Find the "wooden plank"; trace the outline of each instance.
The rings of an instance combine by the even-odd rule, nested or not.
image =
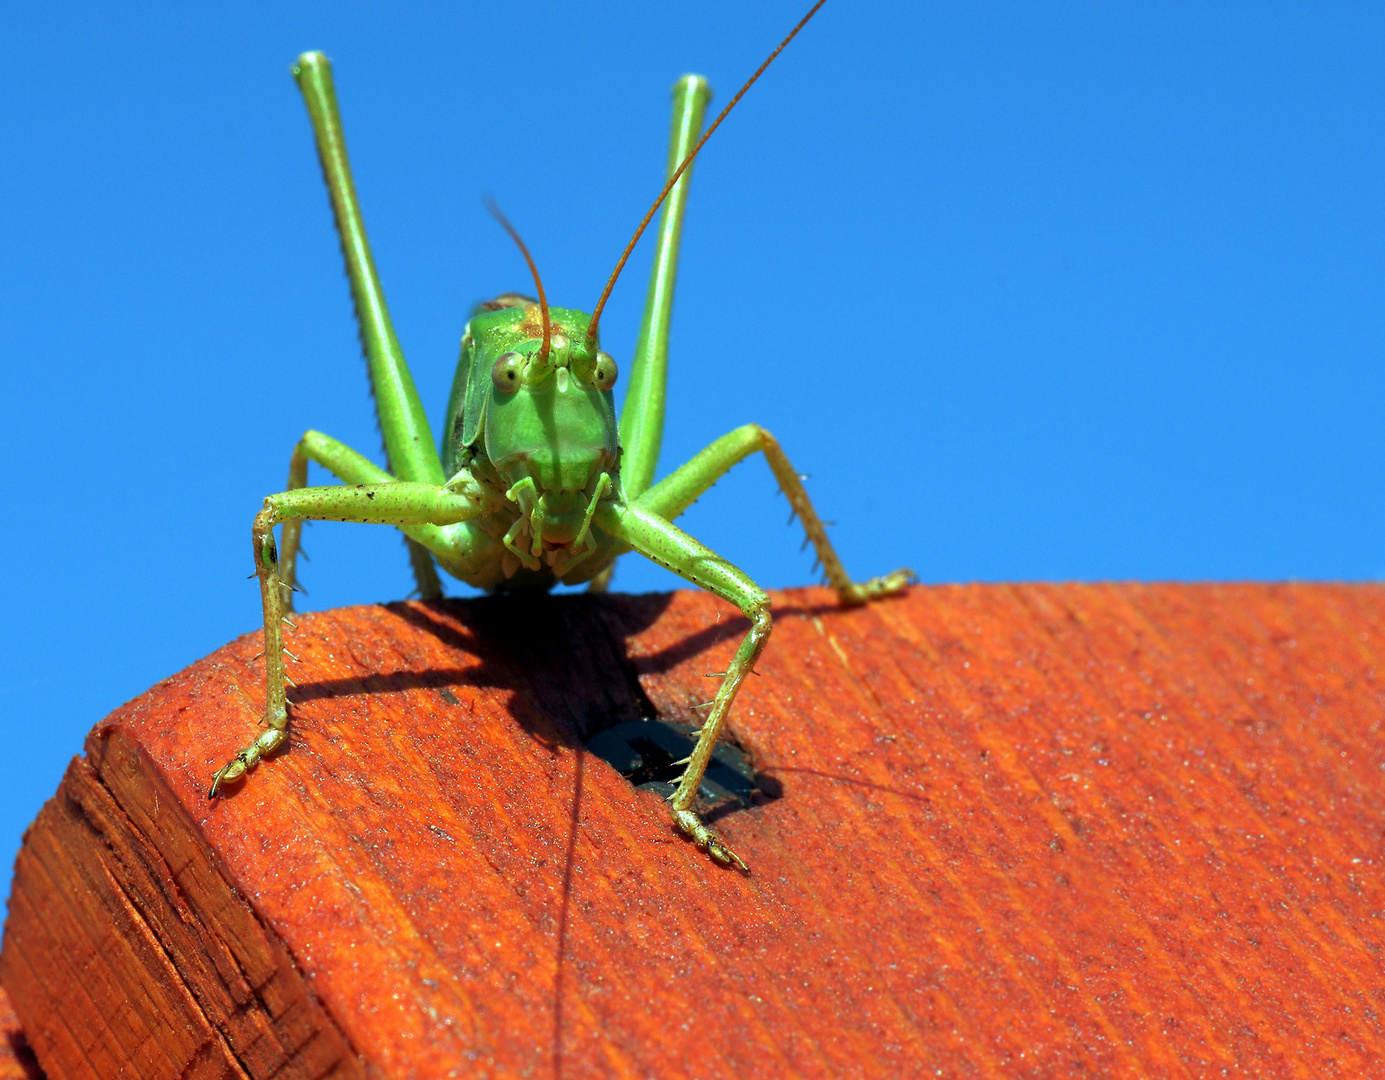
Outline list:
[[[208,778],[255,727],[262,695],[258,634],[236,641],[103,720],[25,840],[0,957],[0,978],[49,1077],[560,1075],[564,1077],[721,1075],[1364,1076],[1384,1061],[1380,846],[1385,830],[1385,591],[1373,585],[1027,585],[918,588],[891,602],[843,612],[824,589],[776,594],[776,633],[734,712],[735,736],[758,768],[763,795],[716,822],[752,873],[721,869],[673,832],[657,794],[636,789],[581,744],[593,732],[648,715],[692,723],[746,625],[733,610],[705,595],[516,598],[355,608],[299,617],[293,743],[226,800],[206,801]]]

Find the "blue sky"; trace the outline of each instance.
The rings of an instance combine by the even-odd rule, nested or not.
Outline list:
[[[1382,466],[1385,118],[1382,16],[1374,5],[950,5],[832,0],[710,143],[696,170],[675,319],[665,464],[673,466],[731,427],[754,419],[779,435],[856,574],[912,565],[926,582],[1043,579],[1372,579],[1385,572],[1385,471]],[[475,301],[529,284],[522,261],[481,205],[492,192],[530,243],[554,303],[588,309],[662,178],[670,83],[685,70],[707,74],[723,102],[807,6],[774,3],[443,5],[10,5],[0,12],[0,306],[6,341],[0,434],[10,467],[5,620],[9,665],[0,768],[0,871],[88,728],[107,711],[258,623],[247,534],[262,496],[281,487],[294,439],[311,426],[375,455],[379,448],[346,289],[306,118],[287,68],[308,47],[332,55],[357,182],[397,328],[435,422],[442,417],[462,323]],[[752,461],[712,490],[682,523],[770,588],[808,582],[810,565],[764,465]],[[309,608],[397,599],[411,588],[397,534],[385,528],[315,525],[307,531]],[[605,347],[626,362],[643,296],[648,247],[640,248],[602,323]],[[617,588],[668,589],[677,581],[629,557],[618,569]]]

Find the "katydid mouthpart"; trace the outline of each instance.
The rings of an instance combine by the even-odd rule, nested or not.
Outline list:
[[[669,799],[675,825],[720,863],[747,866],[696,814],[696,793],[735,696],[769,638],[771,623],[768,596],[747,575],[671,523],[731,467],[757,450],[763,453],[843,604],[857,604],[899,592],[914,578],[907,569],[856,584],[848,577],[792,465],[769,432],[751,423],[723,436],[658,483],[653,483],[662,435],[673,284],[693,159],[723,118],[825,0],[819,0],[700,137],[710,89],[702,76],[684,76],[675,86],[668,182],[629,242],[592,313],[549,306],[537,269],[517,233],[493,206],[492,211],[520,248],[534,279],[537,299],[507,293],[479,307],[463,330],[461,352],[438,452],[391,322],[354,191],[328,59],[320,53],[304,53],[292,69],[308,109],[346,263],[385,446],[388,471],[330,436],[308,430],[292,452],[287,490],[268,497],[252,526],[253,553],[263,603],[267,698],[263,732],[216,773],[209,796],[238,780],[285,741],[288,725],[284,629],[292,604],[301,529],[306,519],[392,524],[404,533],[420,595],[426,600],[443,596],[435,564],[469,585],[491,591],[550,588],[559,583],[605,589],[617,556],[634,551],[739,607],[751,624],[719,686],[684,772]],[[643,321],[631,365],[629,388],[618,423],[612,393],[618,365],[599,345],[599,317],[629,254],[661,205],[663,210]],[[308,462],[328,468],[344,485],[307,487]]]

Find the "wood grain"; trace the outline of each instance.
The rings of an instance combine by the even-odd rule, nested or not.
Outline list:
[[[226,800],[206,800],[209,776],[254,731],[263,695],[258,633],[232,643],[107,717],[25,838],[0,955],[0,978],[48,1077],[810,1076],[1385,1076],[1382,843],[1385,832],[1385,590],[1375,586],[1291,585],[1043,585],[916,588],[900,599],[844,612],[816,588],[775,594],[776,633],[733,713],[733,731],[776,797],[719,817],[717,824],[752,873],[720,868],[673,832],[661,803],[581,748],[592,731],[649,714],[691,722],[746,625],[735,611],[705,595],[556,597],[360,607],[298,617],[292,744]]]

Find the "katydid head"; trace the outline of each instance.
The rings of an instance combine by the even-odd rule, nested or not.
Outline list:
[[[540,494],[553,496],[552,512],[560,516],[569,513],[562,496],[590,496],[615,467],[618,456],[618,435],[611,391],[617,375],[615,360],[599,349],[595,336],[588,333],[588,317],[581,312],[549,308],[536,265],[518,233],[491,199],[487,208],[516,243],[528,264],[538,293],[537,302],[511,295],[484,306],[492,311],[473,319],[470,330],[475,347],[468,387],[468,414],[477,405],[479,425],[467,422],[472,442],[479,435],[488,458],[512,492],[527,481]]]
[[[603,474],[614,473],[618,456],[618,435],[612,391],[618,369],[610,355],[590,345],[586,334],[588,318],[582,311],[549,308],[548,353],[544,356],[542,314],[537,303],[521,301],[474,315],[469,328],[472,352],[468,391],[468,428],[475,424],[472,441],[478,443],[508,489],[531,480],[538,494],[549,494],[549,515],[561,515],[584,510]]]

